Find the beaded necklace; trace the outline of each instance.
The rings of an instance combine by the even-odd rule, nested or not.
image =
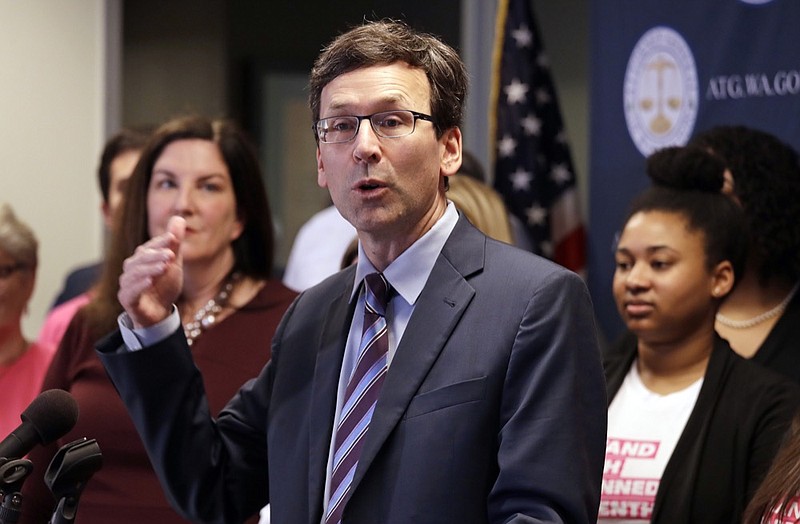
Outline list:
[[[723,325],[735,329],[746,329],[757,325],[781,314],[786,308],[800,287],[800,282],[798,282],[781,302],[773,308],[752,318],[744,320],[735,320],[725,316],[720,313],[716,313],[716,320]]]
[[[196,339],[206,330],[213,326],[216,323],[217,317],[227,304],[235,284],[240,279],[241,274],[237,272],[229,276],[216,296],[211,299],[199,310],[195,314],[192,321],[188,322],[183,326],[188,345],[191,347]]]

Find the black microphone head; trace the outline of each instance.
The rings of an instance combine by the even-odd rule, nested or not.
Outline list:
[[[41,444],[48,444],[63,436],[73,428],[78,418],[79,410],[77,403],[69,392],[58,389],[50,389],[39,394],[20,415],[22,422],[31,424],[39,436]]]

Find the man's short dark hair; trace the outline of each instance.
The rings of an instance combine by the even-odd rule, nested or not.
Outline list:
[[[139,151],[143,149],[150,135],[152,128],[146,127],[136,128],[124,128],[110,138],[106,143],[102,152],[97,172],[98,182],[104,203],[108,203],[111,179],[110,169],[113,162],[118,156],[129,151]]]
[[[437,136],[441,136],[444,131],[461,125],[467,89],[467,78],[466,69],[457,52],[434,35],[415,31],[403,22],[391,20],[367,22],[335,38],[322,52],[315,62],[311,72],[309,101],[314,122],[320,118],[321,92],[326,85],[338,76],[360,68],[404,62],[410,66],[424,71],[429,82],[431,91],[431,115],[434,119]]]

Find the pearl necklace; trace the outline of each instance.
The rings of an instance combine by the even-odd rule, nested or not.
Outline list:
[[[800,287],[800,282],[797,282],[786,297],[777,305],[773,308],[761,314],[746,320],[733,320],[719,313],[716,314],[716,320],[723,325],[735,329],[746,329],[757,325],[781,314],[786,308]]]
[[[199,337],[202,332],[210,328],[216,323],[217,316],[227,304],[234,286],[239,279],[241,275],[237,272],[228,277],[222,288],[216,296],[208,301],[201,309],[196,312],[192,321],[184,324],[184,331],[189,347],[193,345],[195,339]]]

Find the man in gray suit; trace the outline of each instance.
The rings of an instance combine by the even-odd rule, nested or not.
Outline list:
[[[287,312],[273,340],[273,358],[256,379],[247,382],[215,420],[208,411],[201,378],[194,366],[172,303],[180,289],[182,218],[173,217],[167,233],[148,242],[127,260],[118,297],[127,312],[119,319],[123,329],[99,344],[99,353],[133,418],[172,503],[190,519],[205,522],[240,522],[269,501],[275,524],[501,523],[596,522],[606,434],[606,399],[590,299],[580,277],[548,261],[486,237],[460,215],[446,197],[447,177],[458,172],[462,151],[461,121],[467,76],[457,52],[434,37],[416,32],[400,22],[368,22],[336,38],[319,56],[311,73],[310,98],[317,141],[318,184],[327,188],[337,209],[359,231],[359,262],[301,294]],[[365,366],[374,373],[364,380],[351,397],[350,382]],[[360,409],[356,425],[345,434],[352,413]],[[389,304],[377,306],[376,298],[385,291]],[[389,287],[375,293],[375,277]],[[374,329],[362,341],[362,323]],[[364,366],[373,351],[379,358]]]

